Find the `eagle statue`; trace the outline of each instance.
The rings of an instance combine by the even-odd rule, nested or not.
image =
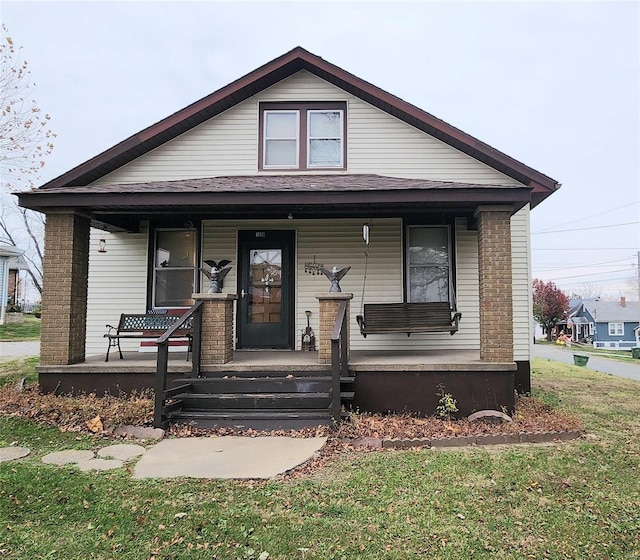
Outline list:
[[[339,282],[347,273],[350,270],[351,266],[345,267],[339,270],[337,266],[335,266],[330,270],[321,267],[320,271],[331,281],[331,285],[329,291],[330,293],[341,292]]]
[[[208,293],[221,293],[224,279],[231,269],[231,267],[225,268],[233,261],[229,260],[222,260],[218,261],[212,260],[204,260],[203,262],[211,268],[211,272],[201,267],[202,272],[211,280],[211,284]]]

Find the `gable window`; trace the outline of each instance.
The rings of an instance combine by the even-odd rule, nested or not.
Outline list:
[[[262,103],[260,107],[260,154],[259,169],[266,170],[284,169],[297,170],[324,169],[346,169],[345,123],[346,103]]]
[[[622,323],[615,323],[611,322],[609,323],[608,324],[608,331],[610,336],[623,336],[624,334],[624,324]]]
[[[190,307],[193,303],[192,295],[196,290],[196,231],[189,229],[155,229],[152,293],[152,308]]]
[[[451,271],[451,264],[449,230],[448,226],[409,226],[407,232],[407,268],[406,272],[407,282],[407,293],[409,302],[452,302]]]

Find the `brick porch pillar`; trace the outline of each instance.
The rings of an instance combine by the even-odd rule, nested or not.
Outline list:
[[[193,295],[193,299],[203,301],[202,314],[201,343],[201,366],[229,363],[233,358],[233,335],[234,301],[238,299],[236,294],[216,293],[198,293]]]
[[[486,207],[480,206],[475,212],[478,222],[479,277],[480,311],[480,359],[487,362],[514,362],[513,344],[512,259],[510,217],[513,209],[504,206]]]
[[[84,362],[85,358],[89,236],[90,219],[70,213],[49,213],[46,218],[44,247],[41,338],[40,361],[41,365],[63,365]]]
[[[323,364],[331,364],[331,338],[336,318],[341,301],[347,301],[346,319],[347,321],[347,356],[349,356],[350,326],[350,301],[354,295],[350,293],[337,292],[339,293],[319,293],[315,296],[319,301],[319,322],[318,363]]]

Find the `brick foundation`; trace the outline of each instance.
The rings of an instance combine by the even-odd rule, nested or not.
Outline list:
[[[43,284],[40,362],[43,365],[62,365],[83,362],[85,358],[87,291],[89,238],[89,219],[72,214],[47,214],[45,229],[45,255],[43,261]]]
[[[201,336],[201,366],[229,363],[233,358],[233,338],[234,302],[237,298],[236,294],[213,293],[193,294],[194,300],[203,300]]]
[[[478,221],[480,315],[480,359],[489,362],[513,362],[513,339],[512,328],[513,320],[511,230],[510,221],[511,209],[503,207],[479,207],[476,213]]]

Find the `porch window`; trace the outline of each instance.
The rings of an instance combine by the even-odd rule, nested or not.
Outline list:
[[[610,336],[623,336],[624,334],[624,324],[622,323],[615,323],[611,322],[609,323],[608,324],[608,331]]]
[[[407,293],[409,302],[451,302],[451,264],[449,230],[448,226],[409,226],[407,234]]]
[[[188,307],[193,304],[192,295],[195,291],[196,283],[196,235],[194,230],[174,229],[156,229],[155,234],[153,280],[153,308]]]
[[[346,169],[345,160],[346,149],[345,142],[345,123],[346,103],[263,103],[260,107],[261,114],[260,123],[260,157],[259,168],[263,170],[278,169],[304,170],[313,169]]]

